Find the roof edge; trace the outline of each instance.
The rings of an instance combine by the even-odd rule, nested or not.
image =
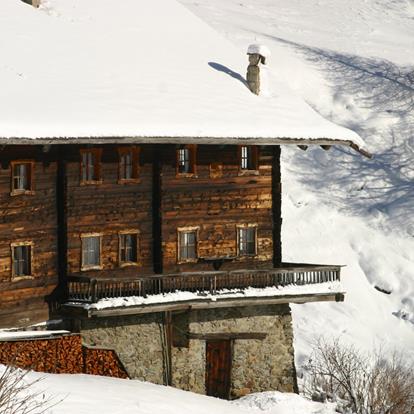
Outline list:
[[[157,137],[151,136],[104,136],[96,137],[92,136],[86,137],[62,137],[36,138],[20,137],[0,138],[0,145],[54,145],[77,144],[145,144],[188,144],[219,145],[241,144],[242,143],[254,145],[340,145],[350,147],[362,155],[370,159],[373,157],[371,153],[354,142],[355,141],[330,138],[295,138],[281,137],[277,138],[267,137],[214,137],[200,136],[196,137],[180,136],[161,136]]]

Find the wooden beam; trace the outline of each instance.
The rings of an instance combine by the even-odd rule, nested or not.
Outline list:
[[[278,267],[282,262],[282,241],[281,237],[282,225],[281,208],[282,202],[281,175],[280,160],[281,150],[280,146],[273,147],[272,172],[272,226],[273,248],[273,266]]]
[[[165,303],[163,304],[144,305],[114,308],[94,309],[86,309],[78,305],[64,304],[62,310],[66,316],[78,316],[82,318],[120,316],[163,312],[167,311],[207,309],[252,306],[283,304],[287,304],[291,303],[300,304],[311,302],[339,301],[344,297],[344,293],[322,293],[320,294],[284,295],[283,296],[234,298],[218,299],[214,301],[204,299]]]
[[[152,219],[153,241],[153,270],[155,274],[162,274],[163,272],[162,238],[162,214],[161,207],[162,181],[161,174],[162,172],[161,147],[156,144],[152,146],[153,181],[152,190]]]
[[[248,340],[250,339],[263,340],[267,337],[267,333],[257,332],[248,332],[230,333],[208,333],[204,334],[198,333],[188,333],[188,337],[191,339],[206,340]]]

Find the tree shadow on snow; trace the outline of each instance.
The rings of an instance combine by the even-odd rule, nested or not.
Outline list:
[[[307,155],[300,151],[293,153],[293,159],[288,168],[297,172],[302,182],[318,191],[323,188],[336,198],[336,202],[349,213],[365,216],[382,216],[384,223],[392,227],[398,226],[414,236],[414,66],[400,67],[386,60],[362,57],[303,45],[283,39],[261,34],[273,40],[293,48],[322,73],[332,87],[334,108],[331,114],[321,114],[334,122],[356,131],[366,142],[369,150],[374,154],[374,159],[369,160],[345,148],[337,148],[325,154],[317,149],[308,151]],[[365,115],[366,119],[354,120],[353,113]],[[346,114],[335,117],[335,110],[339,109]]]

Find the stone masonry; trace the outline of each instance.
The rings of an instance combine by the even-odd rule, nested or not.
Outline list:
[[[291,392],[295,390],[295,377],[292,322],[289,305],[279,305],[255,306],[193,310],[187,311],[187,323],[179,327],[181,332],[185,330],[193,334],[222,334],[254,332],[261,332],[267,334],[264,339],[233,339],[231,397],[238,397],[250,393],[271,390]],[[205,394],[206,359],[206,341],[202,339],[190,339],[187,344],[179,347],[172,346],[170,354],[167,351],[164,323],[164,315],[160,313],[119,317],[89,319],[81,321],[81,333],[85,344],[115,349],[130,377],[160,384],[166,383],[169,354],[171,358],[171,385],[189,391]],[[174,313],[171,320],[174,327],[175,319]]]

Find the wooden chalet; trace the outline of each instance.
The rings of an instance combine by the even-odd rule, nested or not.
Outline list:
[[[131,72],[127,84],[132,90],[125,93],[122,68],[117,79],[117,65],[94,78],[108,52],[138,69],[143,58],[130,56],[129,47],[136,41],[125,36],[128,30],[142,30],[126,11],[138,7],[134,1],[126,0],[119,15],[114,16],[114,36],[129,52],[120,52],[116,40],[100,49],[99,36],[80,19],[77,28],[84,36],[75,43],[82,50],[82,42],[97,45],[95,63],[87,62],[80,89],[70,90],[74,78],[65,55],[75,52],[69,44],[56,52],[52,67],[41,64],[44,95],[40,105],[30,105],[39,98],[29,87],[21,92],[22,109],[13,100],[0,102],[0,298],[0,327],[23,327],[53,318],[60,318],[89,345],[114,349],[131,377],[165,384],[225,398],[271,389],[295,391],[295,383],[290,304],[314,301],[342,301],[344,296],[339,284],[341,266],[284,263],[282,257],[281,177],[280,164],[281,145],[345,145],[361,151],[363,143],[354,133],[324,120],[298,98],[287,97],[285,85],[275,85],[285,92],[275,100],[253,96],[241,82],[207,61],[220,59],[221,64],[245,69],[247,59],[225,42],[215,51],[220,36],[172,0],[162,2],[167,14],[189,29],[195,46],[202,40],[205,47],[190,52],[190,62],[160,70],[158,63],[145,65],[142,73]],[[173,30],[171,21],[161,16],[158,29],[173,37],[170,42],[157,44],[157,53],[170,56],[170,45],[187,44],[188,34]],[[16,1],[7,0],[10,11],[26,21],[49,24],[50,16]],[[142,6],[140,23],[152,41],[156,38],[149,22],[161,0]],[[86,11],[97,5],[96,19],[108,19],[113,5],[110,1],[86,0]],[[172,81],[147,92],[147,85],[170,71]],[[9,36],[12,30],[24,33],[25,27],[12,28],[0,19],[0,34]],[[57,43],[71,28],[58,29],[50,22]],[[112,92],[105,88],[105,76],[113,76]],[[9,94],[19,86],[20,79],[13,79]],[[44,42],[47,36],[41,31],[36,36]],[[137,92],[146,91],[142,102]],[[41,40],[30,46],[40,49]],[[52,104],[48,101],[48,92],[54,96]],[[40,73],[34,64],[32,74]]]

